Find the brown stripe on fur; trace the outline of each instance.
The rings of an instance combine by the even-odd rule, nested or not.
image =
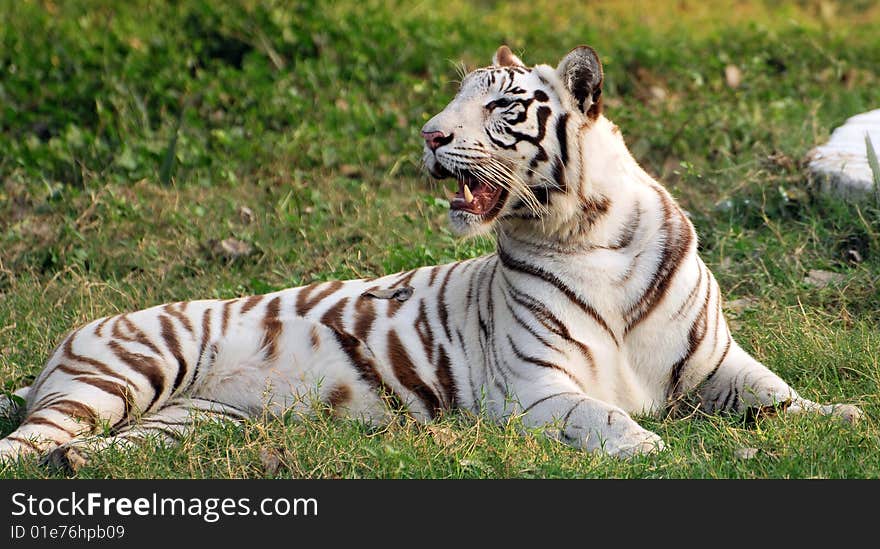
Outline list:
[[[384,381],[379,373],[375,359],[362,341],[350,334],[331,327],[337,342],[349,358],[353,367],[358,371],[359,376],[373,388],[388,404],[396,409],[404,409],[403,400]]]
[[[173,322],[169,316],[163,314],[159,316],[160,326],[160,334],[164,341],[167,349],[176,360],[178,368],[171,390],[169,394],[173,395],[180,385],[188,369],[186,361],[183,355],[180,343]]]
[[[178,320],[181,324],[190,334],[194,333],[194,328],[189,318],[185,313],[185,311],[188,305],[188,302],[180,302],[173,304],[168,304],[163,307],[163,310]]]
[[[240,315],[244,315],[255,307],[264,299],[264,295],[254,295],[256,296],[251,296],[245,299],[244,303],[241,308],[239,312]]]
[[[65,396],[63,393],[56,391],[44,395],[38,400],[30,405],[29,408],[30,412],[35,412],[57,400]],[[33,395],[33,388],[31,393]]]
[[[209,307],[203,311],[201,327],[201,336],[199,350],[196,359],[195,368],[186,387],[182,391],[183,394],[189,394],[191,389],[199,376],[206,350],[210,342],[212,334],[212,318],[213,310]]]
[[[351,401],[352,396],[352,392],[349,386],[345,385],[337,385],[327,394],[327,403],[330,408],[336,408]]]
[[[416,273],[418,269],[413,269],[402,274],[393,284],[389,286],[389,289],[392,289],[408,285]]]
[[[342,287],[343,283],[339,281],[333,281],[328,283],[315,283],[301,288],[297,294],[295,307],[298,315],[304,316],[324,299]],[[326,286],[316,296],[310,297],[313,291],[322,286]]]
[[[575,410],[588,398],[584,396],[572,405],[567,412],[563,417],[562,423],[560,429],[561,433],[563,437],[570,440],[572,437],[565,432],[569,422],[570,418]],[[611,416],[612,412],[608,412],[607,425],[611,426]]]
[[[64,399],[55,402],[45,408],[54,410],[66,415],[75,420],[78,420],[86,424],[92,432],[97,429],[99,422],[99,417],[93,408],[83,403],[74,400]],[[25,419],[26,424],[30,419]]]
[[[322,316],[320,320],[321,323],[341,331],[345,331],[345,328],[343,324],[343,312],[348,303],[349,298],[345,297],[329,308]]]
[[[157,354],[161,354],[160,350],[138,326],[131,321],[127,314],[119,316],[117,321],[113,323],[112,330],[112,336],[117,339],[131,342],[135,342],[145,346],[153,352]],[[124,328],[127,333],[123,332],[123,326]]]
[[[117,371],[111,368],[106,364],[96,359],[75,353],[72,346],[75,333],[72,334],[63,345],[62,350],[64,356],[69,359],[77,362],[91,366],[103,375],[120,379],[130,385],[128,378]],[[107,345],[114,343],[115,342],[111,342]],[[34,387],[31,391],[35,391]]]
[[[732,344],[732,338],[728,332],[726,342],[724,350],[713,368],[709,373],[704,380],[705,383],[710,380],[717,372],[728,354]]]
[[[428,285],[430,288],[434,284],[437,274],[440,270],[441,266],[434,266],[430,268],[429,275],[429,280]]]
[[[708,356],[713,357],[718,346],[719,339],[719,332],[722,321],[722,307],[721,305],[722,301],[719,288],[716,282],[715,287],[716,291],[715,292],[716,297],[715,301],[716,307],[715,326],[713,330],[714,337],[712,350]],[[711,278],[712,282],[714,283],[714,278]]]
[[[457,402],[457,385],[451,367],[451,362],[444,346],[440,345],[438,349],[436,375],[444,394],[444,404],[449,408],[455,407]]]
[[[6,437],[7,440],[11,440],[25,445],[37,452],[42,452],[43,448],[38,445],[34,442],[25,438],[14,435],[10,435]]]
[[[367,341],[374,322],[376,317],[375,305],[372,298],[361,295],[355,302],[355,316],[354,335],[359,339],[363,341]],[[379,287],[372,287],[367,292],[377,289]]]
[[[108,345],[117,358],[123,362],[134,371],[144,376],[150,383],[154,391],[154,396],[144,412],[150,411],[163,393],[165,385],[165,378],[160,364],[156,358],[129,351],[116,341],[110,341]]]
[[[591,305],[587,303],[562,281],[552,273],[548,272],[537,266],[510,257],[500,246],[498,249],[498,256],[505,268],[535,277],[548,283],[555,287],[592,319],[610,336],[617,346],[619,346],[619,342],[616,335],[609,327],[604,319]]]
[[[103,337],[102,331],[104,327],[109,321],[116,317],[108,316],[98,323],[96,327],[94,332],[97,337]]]
[[[553,394],[543,397],[535,401],[522,411],[523,415],[528,412],[538,405],[546,401],[559,396],[570,395],[575,396],[583,396],[583,392],[566,391],[562,392],[554,393]]]
[[[562,170],[564,170],[568,160],[568,148],[567,125],[569,114],[564,112],[557,120],[556,125],[556,137],[558,142],[560,153],[558,157]]]
[[[388,331],[387,353],[395,375],[402,385],[418,397],[431,417],[436,417],[442,409],[440,399],[425,383],[419,376],[415,366],[396,332],[392,329]]]
[[[310,329],[310,341],[313,351],[317,351],[320,347],[321,342],[319,333],[316,326],[314,324]]]
[[[277,357],[278,349],[277,341],[283,329],[283,323],[279,320],[281,297],[274,297],[267,305],[262,322],[263,332],[263,338],[261,344],[266,360],[272,361]]]
[[[201,331],[202,331],[199,349],[198,357],[201,358],[211,338],[212,332],[212,311],[210,308],[206,308],[203,313],[202,318]]]
[[[83,375],[75,378],[76,381],[88,384],[112,396],[120,398],[123,402],[124,409],[123,416],[120,420],[120,422],[129,418],[131,408],[134,402],[134,397],[129,387],[110,380],[88,375]]]
[[[27,419],[26,425],[42,425],[59,430],[73,436],[74,433],[64,427],[49,419],[37,416],[32,416]]]
[[[512,337],[508,333],[507,337],[509,344],[517,358],[524,362],[541,367],[558,371],[566,375],[576,386],[585,391],[586,389],[578,379],[563,367],[557,364],[547,361],[526,355],[515,345]]]
[[[672,280],[678,271],[694,240],[693,229],[681,211],[662,188],[652,186],[662,202],[664,213],[664,221],[663,225],[666,235],[662,254],[656,270],[650,282],[640,298],[630,308],[625,314],[626,326],[624,332],[625,336],[631,331],[659,305],[667,294]]]
[[[228,300],[224,302],[222,310],[221,331],[221,336],[225,335],[227,330],[231,314],[231,309],[236,300]]]
[[[640,251],[632,257],[632,259],[627,267],[626,271],[622,275],[614,281],[614,285],[618,287],[622,287],[626,285],[631,279],[635,275],[637,265],[640,260],[643,253],[644,252]]]
[[[54,369],[73,376],[90,373],[83,370],[78,370],[66,364],[62,363],[58,363]]]
[[[144,345],[154,352],[160,354],[158,347],[149,339],[145,332],[138,327],[127,315],[123,315],[120,319],[128,332],[127,336],[121,336],[120,338],[130,341],[134,341]],[[114,324],[114,335],[116,335],[116,327],[119,323],[118,322]]]

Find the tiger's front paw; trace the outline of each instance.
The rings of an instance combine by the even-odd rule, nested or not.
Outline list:
[[[623,436],[616,440],[607,440],[602,450],[609,456],[620,459],[629,459],[637,456],[650,454],[660,452],[665,448],[665,444],[661,437],[655,433],[645,430]]]

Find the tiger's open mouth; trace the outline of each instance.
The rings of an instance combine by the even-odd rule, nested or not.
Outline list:
[[[458,171],[454,174],[440,166],[436,166],[438,173],[432,175],[441,179],[454,177],[458,183],[458,190],[450,199],[450,210],[465,212],[482,217],[486,221],[494,218],[501,210],[508,197],[508,190],[502,186],[480,181],[469,172],[465,171]]]

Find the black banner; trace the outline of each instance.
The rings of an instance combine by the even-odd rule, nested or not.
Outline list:
[[[364,537],[364,541],[401,540],[403,535],[418,535],[421,542],[442,540],[444,536],[473,541],[475,535],[523,542],[523,535],[613,540],[654,540],[704,531],[719,533],[734,527],[762,533],[761,543],[785,532],[786,543],[805,528],[845,520],[848,534],[872,522],[866,519],[869,508],[854,504],[877,485],[871,482],[831,481],[595,481],[493,480],[489,481],[391,480],[354,481],[334,480],[79,480],[25,481],[0,481],[0,547],[135,546],[167,539],[172,546],[189,541],[255,549],[254,543]]]

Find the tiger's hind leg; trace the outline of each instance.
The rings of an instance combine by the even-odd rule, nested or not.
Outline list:
[[[778,376],[739,347],[733,340],[729,351],[716,370],[708,376],[699,390],[700,407],[708,412],[729,411],[741,413],[751,410],[781,409],[787,414],[808,412],[834,416],[850,423],[856,423],[864,413],[855,405],[822,405],[803,398]]]
[[[60,445],[47,454],[41,463],[72,472],[87,464],[94,455],[111,447],[124,449],[136,447],[148,440],[153,439],[168,444],[176,444],[191,431],[197,420],[218,421],[242,421],[250,417],[246,411],[214,401],[197,398],[176,398],[157,411],[144,416],[136,422],[127,424],[115,430],[108,436],[89,436],[75,438],[66,443]]]

